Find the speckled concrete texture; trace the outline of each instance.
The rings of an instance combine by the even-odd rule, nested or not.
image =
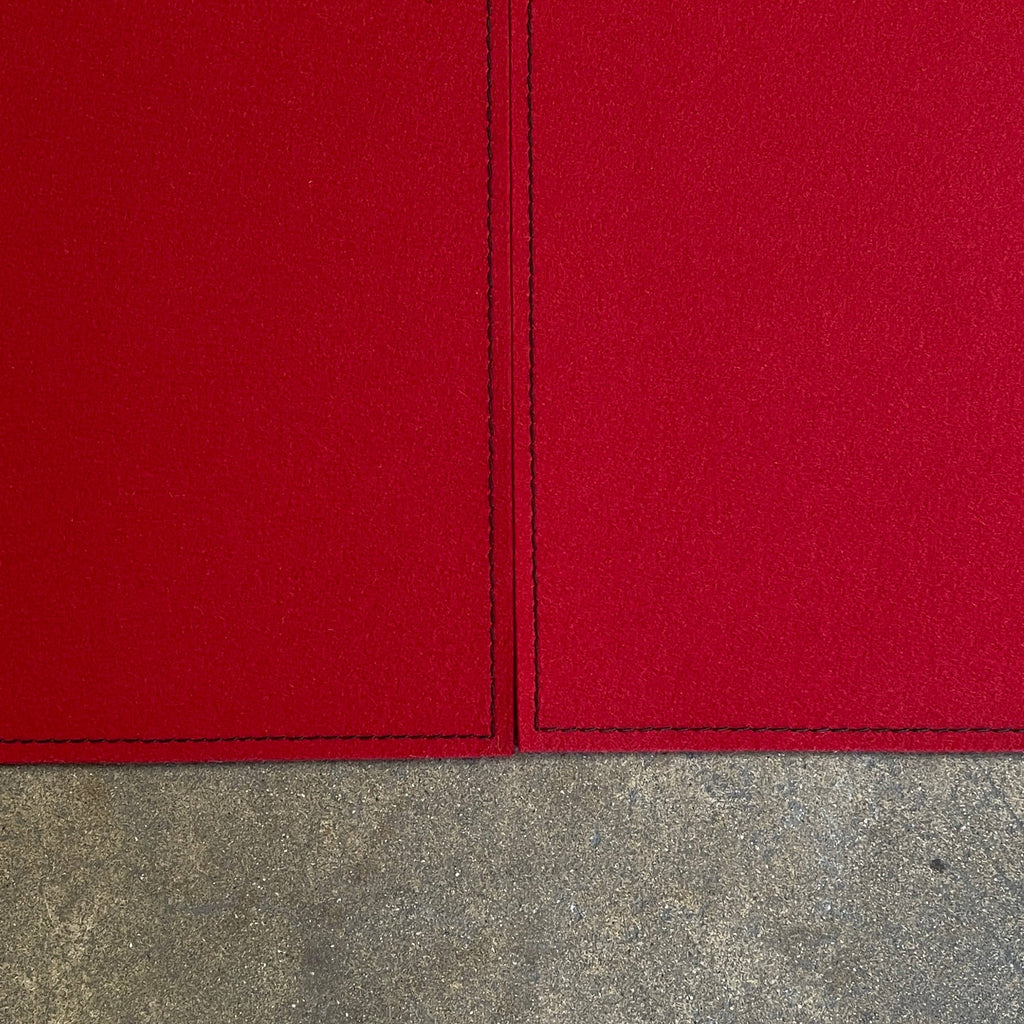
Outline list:
[[[518,757],[507,761],[92,768],[19,768],[0,770],[0,1022],[15,1024],[333,1024],[337,1022],[692,1022],[702,1024],[813,1022],[1019,1022],[1024,952],[1024,759],[1010,757],[742,756]]]

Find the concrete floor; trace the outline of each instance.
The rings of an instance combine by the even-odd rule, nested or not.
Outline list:
[[[1024,969],[1024,759],[1003,757],[778,756],[518,757],[494,762],[251,765],[151,768],[21,768],[0,770],[0,1020],[5,1024],[282,1024],[352,1022],[818,1022],[1019,1022]]]

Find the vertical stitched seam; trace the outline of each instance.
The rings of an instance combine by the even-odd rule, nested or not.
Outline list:
[[[515,220],[514,115],[515,111],[514,62],[513,0],[506,0],[507,34],[507,79],[506,83],[508,159],[507,167],[508,201],[507,209],[508,223],[507,251],[508,257],[508,351],[509,413],[505,421],[509,426],[507,449],[509,460],[509,516],[511,559],[511,584],[510,593],[512,721],[513,749],[519,750],[519,665],[518,564],[517,541],[516,433],[517,411],[515,376],[516,350],[516,312]]]
[[[493,187],[493,68],[492,45],[492,0],[486,0],[486,55],[487,179],[487,392],[488,414],[488,537],[490,714],[488,738],[493,738],[496,732],[496,617],[494,461],[494,398],[493,375],[494,325]]]
[[[533,619],[534,729],[540,731],[540,670],[537,545],[536,433],[535,418],[535,324],[534,307],[535,285],[534,208],[533,121],[532,77],[533,73],[533,0],[527,0],[526,19],[526,37],[527,59],[526,71],[527,161],[528,278],[528,396],[530,487],[530,528]]]

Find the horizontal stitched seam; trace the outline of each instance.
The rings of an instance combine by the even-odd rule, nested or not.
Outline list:
[[[797,727],[775,726],[663,726],[609,727],[585,726],[559,727],[541,726],[536,731],[543,732],[619,733],[624,732],[692,732],[729,733],[744,732],[767,733],[852,733],[856,734],[869,733],[904,734],[923,733],[927,734],[972,733],[996,733],[1003,734],[1024,733],[1024,728],[1008,727],[887,727],[847,726]]]
[[[162,744],[187,743],[286,742],[401,740],[419,740],[424,739],[447,740],[477,739],[481,740],[494,738],[489,734],[367,734],[363,735],[324,735],[290,736],[273,735],[263,736],[136,738],[80,738],[54,739],[47,738],[27,739],[0,739],[0,745],[65,744]]]

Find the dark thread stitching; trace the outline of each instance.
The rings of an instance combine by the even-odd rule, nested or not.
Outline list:
[[[493,376],[494,326],[493,306],[494,286],[493,229],[493,69],[492,45],[492,0],[486,0],[486,48],[487,196],[487,350],[488,466],[488,555],[489,577],[489,650],[490,696],[489,739],[496,733],[496,679],[495,650],[496,646],[495,563],[494,439],[494,399]]]
[[[494,497],[494,414],[493,391],[494,282],[493,277],[493,111],[492,0],[486,0],[486,84],[487,162],[487,311],[488,481],[489,613],[490,617],[489,638],[490,696],[489,731],[485,734],[358,734],[344,735],[136,738],[0,738],[0,745],[163,744],[201,743],[353,741],[442,740],[494,739],[496,732],[497,697],[495,656],[496,636],[496,589],[494,553],[495,506]]]
[[[533,63],[533,0],[527,0],[526,19],[527,166],[528,275],[528,410],[529,432],[531,577],[533,608],[534,728],[540,732],[540,666],[539,603],[537,541],[537,507],[535,433],[535,335],[534,296],[535,283],[533,126],[533,94],[532,85]]]
[[[493,738],[477,734],[366,734],[362,735],[260,736],[208,737],[132,738],[0,739],[0,745],[107,744],[201,744],[263,742],[291,742],[400,740],[436,739],[443,740],[482,739]]]
[[[516,451],[514,426],[517,421],[515,374],[517,346],[515,340],[516,335],[515,200],[515,104],[514,53],[513,2],[506,0],[507,27],[507,82],[507,116],[508,246],[509,259],[508,276],[508,380],[513,383],[509,390],[509,422],[513,427],[507,449],[509,460],[509,496],[512,600],[510,606],[511,646],[512,733],[513,751],[520,750],[519,699],[519,639],[518,590]]]
[[[627,732],[632,733],[671,732],[706,733],[775,733],[798,734],[838,733],[867,734],[879,733],[890,734],[954,734],[958,733],[1015,734],[1024,733],[1024,728],[1008,727],[875,727],[865,726],[833,727],[740,726],[664,726],[600,727],[592,726],[558,727],[543,726],[539,732],[609,733]]]
[[[612,727],[579,726],[565,727],[541,726],[540,721],[540,670],[536,520],[534,364],[535,333],[534,300],[534,175],[533,152],[533,0],[527,0],[526,19],[527,66],[526,71],[528,226],[529,267],[528,272],[528,394],[530,475],[534,658],[534,706],[533,723],[535,732],[570,733],[642,733],[665,732],[711,733],[858,734],[1024,734],[1024,728],[1002,727],[796,727],[774,726],[660,726]]]

